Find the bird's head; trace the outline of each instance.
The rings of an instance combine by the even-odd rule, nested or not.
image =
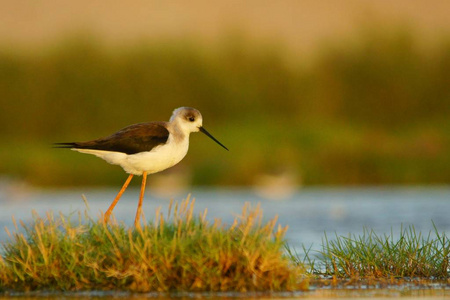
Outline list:
[[[202,126],[202,122],[203,122],[201,113],[196,109],[188,107],[181,107],[174,110],[169,122],[176,122],[181,127],[183,131],[187,133],[194,132],[198,132]]]
[[[196,109],[188,107],[181,107],[174,110],[169,122],[176,123],[180,126],[181,130],[187,134],[200,131],[209,137],[221,146],[227,150],[229,150],[210,134],[203,126],[203,121],[201,113]]]

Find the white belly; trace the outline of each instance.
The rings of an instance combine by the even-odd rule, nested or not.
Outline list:
[[[160,146],[155,147],[150,151],[133,154],[127,154],[119,152],[113,152],[100,150],[82,149],[72,149],[82,153],[92,154],[103,159],[109,163],[120,166],[128,173],[136,175],[141,175],[145,171],[149,174],[156,173],[171,167],[181,161],[187,153],[189,145],[189,139],[187,138],[177,144],[172,141]]]

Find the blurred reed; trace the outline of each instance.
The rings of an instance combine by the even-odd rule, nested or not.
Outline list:
[[[192,171],[193,185],[253,185],[256,175],[294,170],[299,184],[441,184],[450,182],[450,77],[450,44],[444,36],[441,43],[424,51],[412,35],[401,31],[394,34],[367,31],[345,46],[326,46],[308,63],[285,56],[281,45],[254,45],[242,39],[228,40],[213,51],[188,42],[153,42],[120,49],[107,49],[90,38],[66,40],[58,46],[36,53],[15,52],[0,45],[0,104],[2,109],[0,121],[0,173],[15,176],[37,185],[63,185],[106,184],[120,181],[123,174],[99,163],[93,158],[51,149],[50,143],[92,139],[107,135],[129,124],[146,121],[168,119],[173,109],[180,106],[194,106],[203,112],[205,126],[231,149],[229,154],[215,152],[213,144],[206,140],[193,139],[190,152],[182,164]]]

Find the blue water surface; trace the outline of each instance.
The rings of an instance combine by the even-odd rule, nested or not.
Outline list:
[[[249,202],[253,207],[260,203],[266,221],[278,215],[278,223],[289,227],[286,235],[289,245],[298,252],[302,252],[302,246],[316,250],[321,250],[325,231],[331,240],[335,234],[347,236],[349,234],[359,235],[363,233],[364,228],[372,229],[378,234],[391,234],[398,235],[399,229],[413,225],[416,231],[425,234],[434,231],[433,222],[440,232],[450,233],[450,187],[385,187],[339,188],[324,187],[320,188],[303,188],[278,200],[269,199],[252,189],[240,188],[199,188],[183,191],[171,197],[153,195],[150,185],[144,201],[143,211],[148,222],[153,220],[158,206],[165,215],[169,206],[170,198],[181,201],[189,194],[196,199],[194,212],[199,213],[208,210],[207,219],[221,218],[224,223],[231,224],[235,216],[240,214],[245,203]],[[82,194],[88,199],[89,215],[95,219],[101,216],[101,211],[105,211],[117,193],[116,189],[77,188],[65,190],[31,190],[20,193],[12,193],[4,189],[0,191],[0,242],[9,239],[4,227],[14,232],[12,216],[27,223],[32,222],[32,210],[42,216],[51,211],[56,215],[60,213],[76,217],[80,211],[83,215],[87,209]],[[140,190],[131,188],[125,192],[114,211],[115,217],[129,226],[133,224]]]

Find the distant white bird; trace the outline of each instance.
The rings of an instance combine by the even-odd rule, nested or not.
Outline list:
[[[56,143],[54,147],[61,148],[68,148],[83,153],[92,154],[103,159],[109,163],[121,166],[125,171],[130,174],[116,197],[104,215],[104,222],[108,222],[110,216],[114,208],[134,175],[143,175],[139,201],[134,224],[136,228],[140,228],[140,218],[142,211],[142,205],[146,183],[147,174],[153,174],[174,166],[182,160],[188,152],[189,144],[189,136],[191,132],[196,132],[201,131],[221,146],[227,150],[229,150],[202,127],[203,120],[201,113],[197,109],[186,107],[181,107],[174,110],[169,122],[156,122],[142,123],[131,125],[107,137],[85,142]]]

